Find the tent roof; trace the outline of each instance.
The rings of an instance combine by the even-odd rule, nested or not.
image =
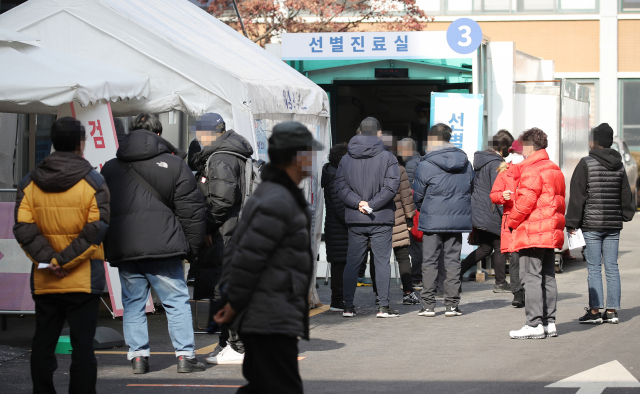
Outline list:
[[[18,42],[28,44],[37,45],[37,41],[40,39],[25,34],[6,29],[0,28],[0,42]]]
[[[327,114],[327,95],[322,89],[278,59],[187,0],[31,0],[0,15],[0,27],[8,28],[39,37],[43,46],[151,75],[149,99],[112,105],[114,112],[122,114],[144,111],[158,113],[173,110],[179,110],[195,115],[207,112],[217,112],[226,117],[232,116],[232,107],[255,113]]]
[[[43,113],[55,113],[58,106],[76,100],[80,105],[85,106],[100,101],[113,101],[145,98],[149,91],[149,76],[118,68],[98,62],[62,53],[45,48],[14,42],[0,42],[0,105],[0,112]]]

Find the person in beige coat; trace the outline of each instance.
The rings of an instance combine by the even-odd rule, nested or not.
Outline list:
[[[410,230],[413,225],[413,217],[415,213],[415,207],[413,201],[412,191],[404,165],[399,165],[401,182],[394,200],[395,204],[395,223],[393,229],[392,246],[396,259],[398,262],[404,295],[403,296],[403,305],[415,305],[421,302],[415,293],[412,284],[412,277],[411,264],[409,252],[410,238]],[[370,266],[371,273],[371,277],[375,279],[375,266],[372,260]],[[376,290],[376,285],[374,280],[374,293]],[[373,260],[373,255],[370,259]]]

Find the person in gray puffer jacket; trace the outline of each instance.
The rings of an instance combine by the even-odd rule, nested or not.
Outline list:
[[[286,122],[275,126],[269,141],[268,153],[271,162],[265,166],[261,175],[262,181],[253,195],[248,199],[235,231],[226,249],[223,271],[223,283],[228,283],[228,302],[216,315],[214,319],[219,324],[232,324],[232,328],[238,330],[245,347],[243,374],[249,383],[239,392],[291,393],[302,393],[303,389],[297,362],[297,337],[309,339],[309,305],[308,296],[313,274],[314,264],[311,246],[311,211],[302,191],[297,185],[305,178],[311,175],[313,163],[313,150],[322,150],[322,145],[315,141],[306,127],[298,122]]]

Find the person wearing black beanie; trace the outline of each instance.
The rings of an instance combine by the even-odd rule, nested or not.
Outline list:
[[[613,143],[613,137],[614,133],[613,130],[608,123],[603,123],[593,129],[592,134],[590,141],[596,143],[598,147],[605,148],[610,148]]]
[[[582,158],[574,171],[570,186],[570,197],[566,218],[567,232],[574,233],[581,228],[586,244],[585,256],[587,261],[588,277],[589,305],[584,316],[579,318],[580,324],[600,324],[604,322],[615,324],[619,322],[616,310],[620,308],[621,289],[619,272],[617,263],[619,236],[624,222],[632,221],[635,211],[635,205],[630,186],[620,153],[611,148],[614,135],[613,129],[605,122],[591,130],[589,156]],[[601,271],[603,263],[606,271],[607,285],[606,310],[600,312],[605,306]]]

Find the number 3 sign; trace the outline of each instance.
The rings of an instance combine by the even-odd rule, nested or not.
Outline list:
[[[471,19],[467,18],[460,18],[451,23],[447,31],[447,41],[451,49],[456,52],[462,54],[469,54],[475,51],[480,45],[482,41],[482,31],[478,23]]]

